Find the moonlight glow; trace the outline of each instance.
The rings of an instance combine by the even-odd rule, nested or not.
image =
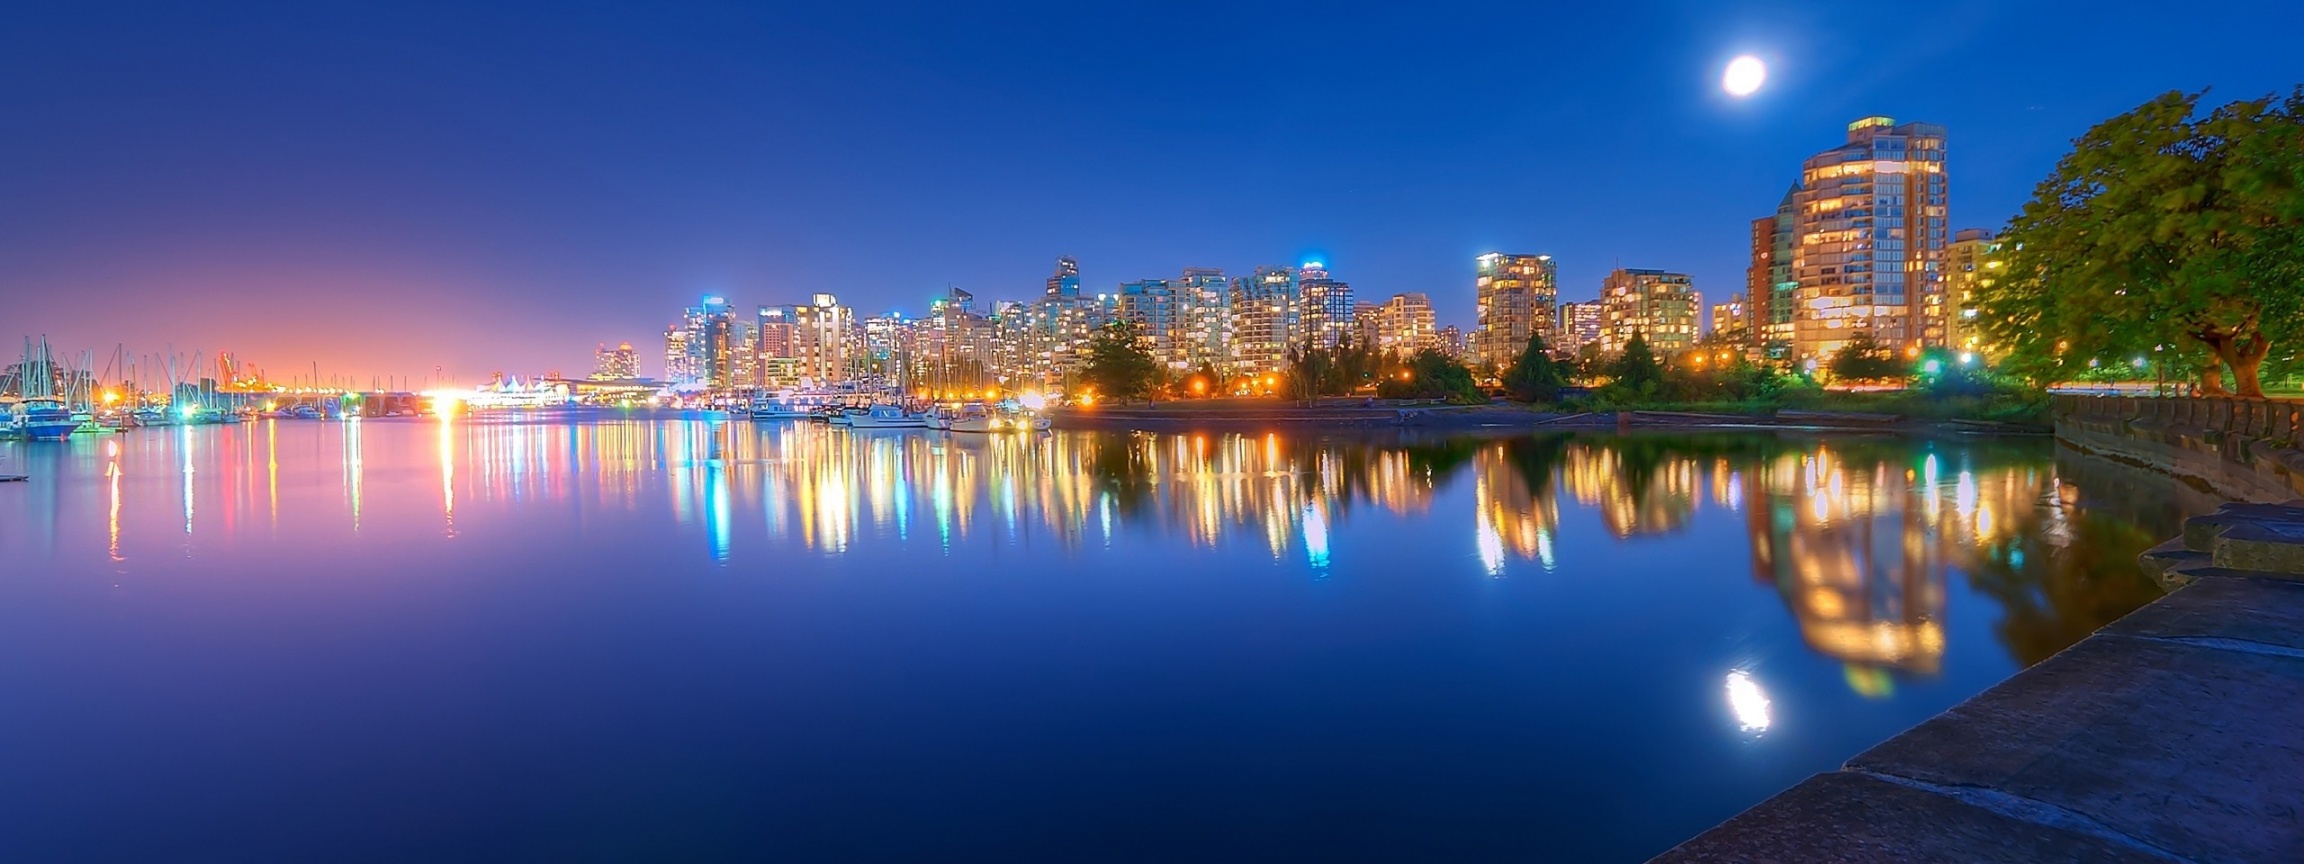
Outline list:
[[[1727,66],[1722,79],[1722,85],[1725,91],[1733,96],[1740,97],[1748,96],[1758,91],[1766,79],[1767,71],[1765,64],[1758,58],[1748,55],[1735,57]]]

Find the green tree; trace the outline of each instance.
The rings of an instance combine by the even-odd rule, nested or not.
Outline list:
[[[1868,332],[1860,331],[1829,358],[1827,369],[1835,379],[1847,381],[1882,381],[1901,380],[1909,374],[1890,347],[1881,344]]]
[[[1289,345],[1285,353],[1287,391],[1290,397],[1311,402],[1321,394],[1327,381],[1332,375],[1335,360],[1327,349],[1305,342],[1297,342]]]
[[[1459,404],[1482,404],[1488,401],[1475,382],[1469,369],[1444,353],[1433,349],[1423,349],[1410,358],[1405,368],[1378,384],[1378,395],[1388,398],[1440,399]]]
[[[1636,332],[1623,351],[1608,365],[1608,373],[1611,379],[1609,386],[1621,397],[1645,398],[1654,396],[1664,383],[1664,368],[1651,349],[1643,334]]]
[[[1090,341],[1083,379],[1104,398],[1143,399],[1159,381],[1160,368],[1134,327],[1127,321],[1115,321],[1099,329]]]
[[[1504,375],[1501,383],[1512,399],[1528,403],[1557,401],[1567,380],[1560,365],[1551,355],[1540,334],[1531,337],[1522,353]]]
[[[2009,275],[1979,301],[1984,331],[2007,352],[2006,366],[2038,381],[2061,380],[2077,373],[2091,359],[2178,351],[2176,362],[2199,370],[2203,393],[2223,393],[2222,372],[2229,368],[2240,396],[2262,397],[2260,370],[2275,343],[2304,339],[2304,87],[2286,97],[2233,102],[2200,115],[2201,94],[2167,93],[2089,130],[2038,187],[2004,237]]]

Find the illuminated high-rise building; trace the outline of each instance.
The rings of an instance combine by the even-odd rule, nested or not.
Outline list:
[[[1174,342],[1174,359],[1183,368],[1196,369],[1204,365],[1220,370],[1228,370],[1231,362],[1230,347],[1232,332],[1229,283],[1222,270],[1211,268],[1186,268],[1174,285],[1177,333]]]
[[[1378,350],[1408,356],[1428,348],[1438,347],[1439,331],[1429,297],[1423,293],[1411,292],[1394,295],[1382,305],[1371,307],[1374,324],[1371,344]]]
[[[1113,301],[1113,318],[1131,325],[1157,362],[1172,369],[1184,368],[1184,362],[1178,349],[1179,322],[1175,288],[1168,279],[1147,279],[1120,284]]]
[[[1875,116],[1849,125],[1847,143],[1805,160],[1795,202],[1794,278],[1797,282],[1793,354],[1818,360],[1836,352],[1860,331],[1893,348],[1912,349],[1945,342],[1944,255],[1948,243],[1944,128]]]
[[[1462,361],[1468,352],[1468,343],[1467,334],[1457,325],[1443,325],[1436,330],[1437,342],[1435,347],[1451,358]]]
[[[1774,215],[1758,218],[1751,223],[1749,264],[1747,270],[1745,295],[1750,323],[1746,333],[1750,343],[1764,358],[1782,359],[1788,356],[1793,342],[1798,283],[1793,273],[1798,184],[1794,184],[1781,199]]]
[[[809,304],[789,307],[793,330],[793,355],[795,370],[804,383],[821,386],[846,381],[854,374],[851,358],[861,353],[861,334],[850,332],[856,329],[853,311],[839,303],[834,295],[827,293],[813,294]]]
[[[1308,262],[1298,270],[1297,285],[1299,338],[1319,347],[1332,347],[1351,337],[1354,332],[1356,303],[1349,283],[1333,279],[1327,269],[1319,262]]]
[[[1080,294],[1080,281],[1078,261],[1070,256],[1060,256],[1057,261],[1055,272],[1047,279],[1045,296],[1052,298],[1077,298]]]
[[[1507,368],[1525,349],[1530,338],[1541,335],[1549,346],[1557,341],[1558,308],[1557,265],[1550,255],[1521,255],[1492,252],[1476,258],[1476,295],[1478,320],[1471,335],[1470,361],[1477,372]]]
[[[1710,306],[1709,337],[1733,344],[1741,350],[1750,344],[1750,311],[1745,295],[1738,293],[1730,296],[1726,302]]]
[[[594,380],[633,380],[639,377],[637,350],[628,342],[624,342],[612,350],[603,343],[599,344],[595,353],[595,366],[590,378]]]
[[[1982,229],[1962,229],[1946,249],[1945,288],[1948,310],[1945,327],[1945,345],[1959,351],[1980,353],[1988,350],[1977,322],[1978,304],[1982,294],[1990,290],[2002,275],[2000,271],[2004,266],[2001,241],[1995,239],[1992,232]]]
[[[700,304],[687,308],[680,323],[667,332],[667,378],[671,383],[725,389],[737,386],[736,376],[741,367],[734,355],[737,336],[733,315],[724,297],[705,296]]]
[[[690,346],[690,332],[683,323],[675,323],[667,327],[665,334],[665,347],[664,362],[666,383],[677,385],[693,383],[697,378]]]
[[[1697,337],[1702,303],[1688,275],[1648,269],[1617,268],[1604,279],[1601,301],[1604,313],[1601,342],[1604,353],[1622,352],[1635,334],[1643,335],[1652,352],[1665,357],[1692,347]]]
[[[1080,295],[1078,261],[1068,256],[1059,258],[1042,297],[1031,306],[1027,345],[1019,353],[1026,356],[1029,368],[1023,374],[1047,386],[1062,386],[1072,381],[1084,365],[1087,345],[1095,330],[1109,320],[1111,295],[1107,294],[1102,298]]]
[[[799,372],[795,354],[795,331],[792,308],[787,306],[760,306],[754,320],[754,360],[760,385],[764,387],[789,387],[799,383]]]
[[[1597,346],[1602,343],[1605,317],[1603,303],[1596,301],[1562,303],[1560,329],[1562,342],[1557,353],[1572,356],[1588,345]]]
[[[1296,271],[1283,267],[1258,267],[1253,275],[1233,279],[1230,298],[1233,339],[1232,350],[1233,368],[1236,374],[1256,375],[1284,371],[1288,347],[1299,332],[1299,301]]]

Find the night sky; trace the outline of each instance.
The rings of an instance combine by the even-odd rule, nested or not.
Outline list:
[[[1445,323],[1472,323],[1471,258],[1487,250],[1555,254],[1568,298],[1589,298],[1615,264],[1689,271],[1710,302],[1741,287],[1749,219],[1769,213],[1804,156],[1842,141],[1846,122],[1873,113],[1950,127],[1953,226],[1998,227],[2085,127],[2167,89],[2213,87],[2218,100],[2262,95],[2304,81],[2304,3],[1397,3],[1357,11],[1334,3],[1067,3],[425,4],[372,4],[16,4],[0,32],[0,337],[44,334],[71,352],[234,350],[270,368],[351,375],[587,371],[594,342],[626,340],[660,356],[660,330],[701,293],[725,294],[741,308],[830,290],[864,312],[919,311],[948,283],[991,298],[1034,297],[1057,254],[1077,255],[1090,289],[1212,265],[1233,272],[1318,257],[1367,297],[1427,291]],[[1722,65],[1747,51],[1771,62],[1768,87],[1744,102],[1721,94]]]

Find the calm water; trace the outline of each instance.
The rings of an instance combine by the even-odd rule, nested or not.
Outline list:
[[[1015,440],[671,419],[570,423],[405,420],[146,430],[65,444],[0,444],[0,469],[35,476],[0,493],[0,860],[673,860],[909,861],[1632,860],[1654,853],[1997,682],[2156,595],[2132,556],[2176,530],[2177,492],[2056,454],[2048,441],[1961,443],[1758,436],[1525,438],[1066,433]]]

